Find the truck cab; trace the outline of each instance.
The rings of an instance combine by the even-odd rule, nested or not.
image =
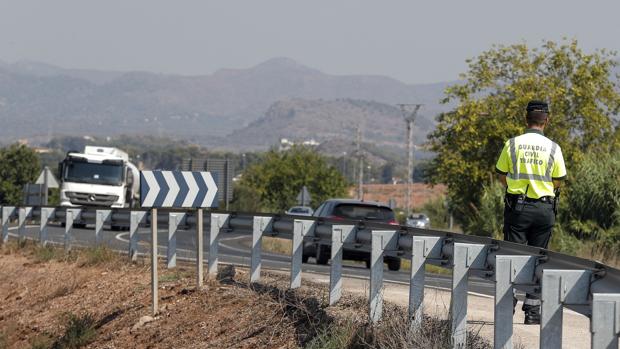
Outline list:
[[[120,149],[108,147],[86,146],[83,153],[75,152],[68,152],[66,157],[59,165],[59,178],[61,182],[60,193],[60,206],[74,207],[79,206],[93,206],[119,208],[126,207],[132,207],[136,201],[139,188],[139,174],[137,168],[129,162],[128,154]]]

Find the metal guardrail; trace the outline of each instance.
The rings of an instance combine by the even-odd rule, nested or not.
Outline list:
[[[25,238],[26,221],[40,221],[39,240],[44,245],[48,242],[47,231],[49,222],[53,220],[65,222],[64,243],[66,249],[70,249],[73,226],[75,222],[94,224],[95,242],[100,243],[104,224],[129,226],[128,255],[134,261],[137,257],[138,244],[137,233],[139,227],[150,225],[153,231],[157,231],[157,223],[168,225],[167,260],[169,268],[176,265],[176,231],[182,227],[195,229],[197,233],[197,254],[198,286],[202,286],[202,241],[204,227],[208,232],[208,275],[218,272],[218,243],[222,233],[233,232],[252,235],[250,268],[251,282],[259,282],[261,266],[261,237],[274,236],[292,240],[293,245],[290,274],[290,288],[301,287],[301,269],[304,240],[331,246],[331,259],[329,293],[329,305],[337,303],[342,293],[342,248],[369,251],[371,258],[370,277],[369,318],[372,323],[382,320],[383,256],[392,256],[411,260],[411,278],[408,310],[413,327],[419,325],[422,320],[426,263],[452,268],[451,298],[450,313],[454,348],[466,348],[466,334],[468,277],[474,275],[495,281],[494,331],[494,348],[512,348],[513,320],[513,289],[539,295],[542,301],[540,335],[540,348],[562,348],[562,310],[566,307],[591,318],[592,348],[617,348],[620,334],[620,270],[592,261],[533,247],[481,237],[362,221],[332,220],[322,218],[261,213],[205,212],[201,210],[166,210],[158,211],[100,208],[27,207],[3,206],[1,210],[2,242],[7,242],[10,222],[17,220],[19,238]],[[152,246],[154,273],[156,269],[157,243],[155,234]],[[157,276],[153,276],[154,310],[157,309]]]

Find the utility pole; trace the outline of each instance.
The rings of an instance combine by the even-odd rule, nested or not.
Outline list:
[[[363,161],[363,154],[361,148],[361,140],[362,134],[361,127],[358,123],[357,131],[356,144],[356,149],[358,161],[358,168],[359,166],[358,173],[358,193],[357,195],[359,200],[363,200],[363,170],[364,166]]]
[[[423,104],[398,104],[402,112],[404,119],[406,123],[407,131],[407,141],[408,163],[408,170],[406,202],[406,215],[408,216],[411,212],[411,205],[412,183],[414,160],[413,130],[413,125],[415,120],[417,116],[418,111]]]

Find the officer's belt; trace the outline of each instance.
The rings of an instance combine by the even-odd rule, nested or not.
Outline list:
[[[525,197],[524,201],[529,202],[541,202],[553,204],[555,200],[555,198],[551,196],[543,196],[539,198],[533,198]],[[516,194],[512,194],[508,193],[507,196],[511,199],[516,200],[521,195]]]

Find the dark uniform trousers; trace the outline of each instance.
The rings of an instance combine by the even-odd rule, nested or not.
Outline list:
[[[507,203],[504,212],[504,240],[517,243],[543,248],[547,249],[555,221],[555,215],[552,203],[540,201],[525,201],[521,210],[517,209],[513,204]],[[526,294],[526,298],[522,310],[528,313],[535,314],[539,314],[540,310],[540,301],[537,296]]]

